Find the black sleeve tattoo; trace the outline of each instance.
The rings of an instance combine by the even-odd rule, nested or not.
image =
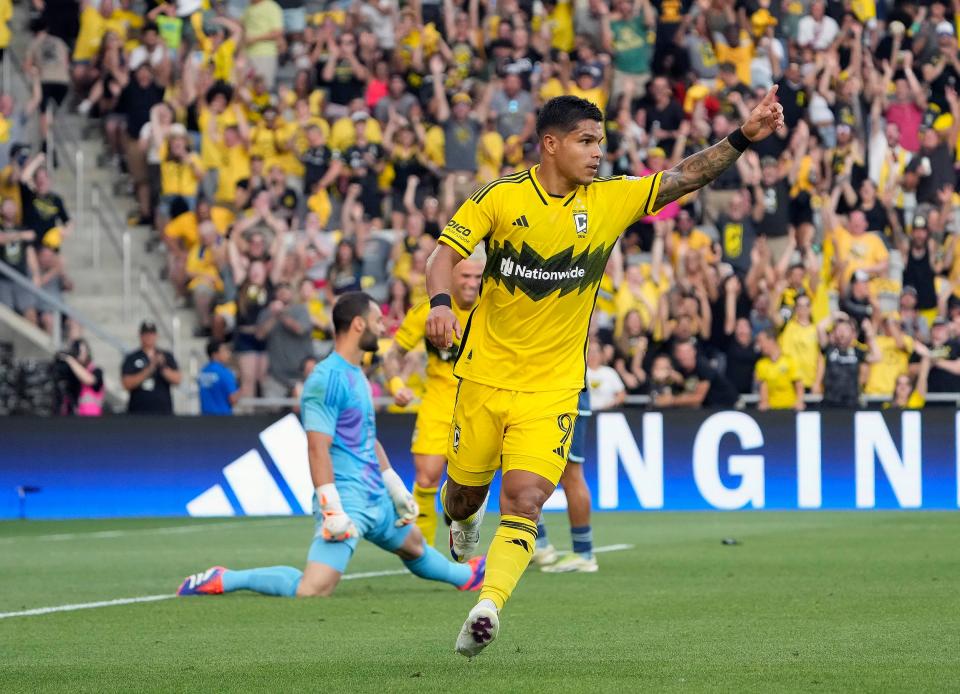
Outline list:
[[[739,158],[741,153],[725,139],[704,150],[689,156],[670,169],[663,171],[654,209],[658,209],[675,200],[714,181],[725,170]]]

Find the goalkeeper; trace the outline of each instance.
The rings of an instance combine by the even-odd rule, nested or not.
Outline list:
[[[333,308],[335,351],[315,368],[305,384],[300,408],[307,437],[310,471],[316,490],[314,505],[316,529],[304,572],[287,565],[234,571],[218,566],[186,578],[177,595],[217,594],[244,590],[284,597],[328,596],[335,590],[361,537],[399,556],[409,571],[422,578],[450,583],[461,590],[478,590],[483,582],[485,559],[479,556],[467,564],[453,564],[427,544],[414,522],[418,514],[417,504],[389,462],[376,436],[374,410],[369,385],[360,365],[364,352],[374,352],[384,331],[381,309],[369,296],[359,291],[342,295]]]

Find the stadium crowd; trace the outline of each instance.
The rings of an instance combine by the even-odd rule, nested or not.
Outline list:
[[[331,303],[343,292],[363,288],[381,301],[392,332],[412,305],[425,299],[425,263],[447,218],[480,185],[536,163],[535,113],[544,100],[565,93],[589,99],[606,111],[605,175],[641,176],[663,169],[728,134],[774,84],[788,128],[756,145],[715,183],[627,229],[606,267],[592,323],[588,378],[601,401],[617,404],[625,394],[649,394],[654,407],[733,406],[743,394],[757,393],[761,409],[804,408],[804,393],[821,394],[826,404],[853,407],[864,393],[903,407],[922,406],[928,392],[960,392],[960,201],[955,186],[960,126],[959,0],[926,2],[717,0],[327,0],[182,0],[139,7],[129,0],[36,0],[28,67],[35,86],[34,101],[16,111],[8,97],[0,97],[0,137],[15,145],[18,124],[38,111],[46,129],[47,103],[76,109],[102,127],[111,166],[128,175],[136,207],[130,222],[151,227],[163,240],[169,280],[196,311],[198,334],[210,335],[213,362],[237,365],[239,396],[289,396],[301,378],[305,362],[329,347]],[[56,249],[70,222],[60,200],[55,217],[37,218],[29,201],[51,199],[42,157],[4,146],[0,259],[44,283],[58,264]],[[0,277],[0,301],[28,314],[27,302]]]

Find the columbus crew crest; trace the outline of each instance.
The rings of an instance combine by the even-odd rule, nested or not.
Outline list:
[[[574,212],[573,217],[577,237],[581,239],[586,237],[588,228],[588,218],[586,212]]]

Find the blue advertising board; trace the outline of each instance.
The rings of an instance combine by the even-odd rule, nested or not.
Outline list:
[[[958,509],[960,494],[958,481],[960,416],[953,410],[933,410],[918,412],[848,412],[764,413],[731,411],[611,412],[584,420],[588,428],[585,472],[597,510],[825,509]],[[312,495],[304,433],[296,417],[138,417],[37,419],[0,418],[0,519],[16,518],[23,509],[29,518],[80,518],[154,516],[288,515],[310,512]],[[395,468],[409,485],[414,477],[409,445],[414,419],[408,415],[380,415],[378,434]],[[561,490],[546,505],[550,511],[566,507]],[[490,506],[497,506],[498,487],[495,481]]]

